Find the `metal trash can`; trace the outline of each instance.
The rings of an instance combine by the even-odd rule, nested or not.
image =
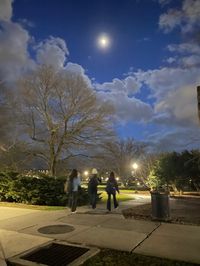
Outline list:
[[[166,221],[170,221],[170,215],[169,198],[169,194],[168,192],[164,192],[152,191],[151,194],[152,215],[152,220]]]

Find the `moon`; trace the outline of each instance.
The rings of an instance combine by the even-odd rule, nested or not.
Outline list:
[[[110,37],[106,34],[103,34],[99,35],[99,36],[97,40],[97,44],[99,48],[104,50],[109,48],[111,43],[111,41]]]

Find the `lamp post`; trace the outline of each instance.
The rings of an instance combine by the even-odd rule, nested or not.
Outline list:
[[[197,102],[198,112],[198,116],[200,122],[200,86],[197,86]]]
[[[138,168],[138,164],[136,162],[132,164],[132,169],[134,170],[131,171],[132,175],[132,182],[133,180],[135,184],[136,180],[136,175],[135,175]]]

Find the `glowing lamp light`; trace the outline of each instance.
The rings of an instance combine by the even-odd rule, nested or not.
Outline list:
[[[88,171],[84,171],[84,175],[87,176],[88,176]]]
[[[138,167],[138,164],[136,163],[135,162],[132,166],[135,171]]]

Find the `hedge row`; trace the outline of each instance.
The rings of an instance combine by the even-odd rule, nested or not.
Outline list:
[[[18,175],[14,175],[4,174],[0,173],[0,201],[14,202],[30,204],[37,205],[60,206],[66,206],[68,199],[68,195],[63,191],[65,181],[63,178],[43,177],[38,178],[34,177]],[[80,192],[79,197],[78,204],[83,205],[88,204],[89,200],[88,194],[86,189],[82,188]]]

